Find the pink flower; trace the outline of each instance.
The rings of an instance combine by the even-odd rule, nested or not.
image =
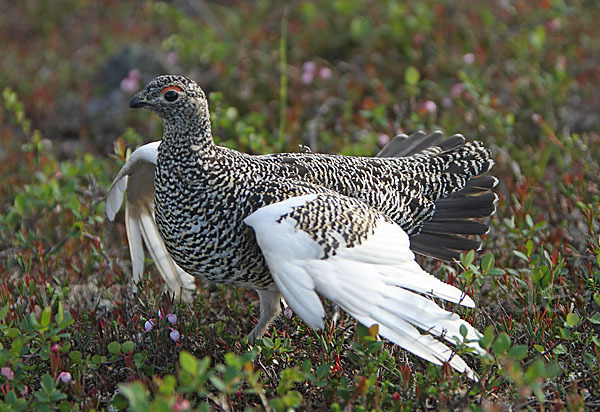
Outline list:
[[[317,67],[317,65],[312,61],[308,61],[303,64],[302,68],[303,72],[301,76],[301,79],[302,83],[307,84],[311,84],[314,79],[316,73]]]
[[[71,374],[68,372],[64,372],[64,371],[60,373],[57,379],[57,381],[60,380],[64,383],[68,383],[72,378]]]
[[[53,144],[52,140],[45,138],[41,140],[41,142],[47,150],[51,150],[53,146]]]
[[[428,113],[434,113],[437,111],[437,107],[436,103],[430,100],[426,100],[428,101],[423,102],[422,106],[422,110]]]
[[[332,75],[332,70],[326,67],[321,67],[319,71],[319,75],[322,79],[327,80],[331,79]]]
[[[451,87],[450,92],[451,97],[456,98],[458,98],[462,96],[464,89],[464,84],[462,83],[456,83]]]
[[[0,373],[6,377],[6,379],[11,380],[14,378],[14,373],[10,367],[3,367],[0,369]]]
[[[317,66],[316,65],[313,61],[306,61],[303,65],[303,70],[305,73],[309,73],[314,74],[316,71]]]
[[[291,319],[293,315],[293,313],[292,309],[288,306],[286,306],[286,308],[284,310],[284,314],[287,319]]]
[[[167,63],[172,66],[176,64],[178,59],[178,56],[176,52],[174,51],[172,51],[167,54],[166,59]]]
[[[50,349],[51,351],[55,353],[59,351],[59,346],[57,344],[53,344]]]
[[[154,320],[152,319],[148,319],[150,320],[146,321],[144,325],[146,332],[148,332],[152,330],[154,326]]]
[[[140,87],[139,82],[141,78],[141,74],[139,70],[135,69],[129,70],[129,72],[127,77],[121,81],[120,88],[124,91],[128,92],[132,92],[137,91]]]
[[[190,410],[191,406],[190,402],[188,400],[181,398],[179,398],[172,407],[173,412],[181,412],[185,411]]]
[[[310,72],[303,72],[301,79],[302,83],[307,84],[313,83],[312,82],[314,78],[314,74]]]
[[[536,113],[535,113],[531,115],[531,118],[534,123],[539,124],[543,122],[543,119],[541,115]]]
[[[177,316],[175,314],[169,313],[166,317],[169,323],[173,325],[177,322]]]
[[[560,31],[561,27],[561,22],[560,18],[557,17],[547,22],[546,23],[545,25],[548,31],[552,32],[556,32]]]
[[[171,330],[170,335],[171,339],[175,342],[179,341],[180,337],[180,333],[177,330],[170,327],[168,328]]]
[[[463,56],[463,60],[465,64],[470,65],[474,63],[475,61],[475,55],[472,53],[468,53]]]
[[[389,135],[383,133],[378,135],[378,144],[383,147],[389,143],[390,139]]]

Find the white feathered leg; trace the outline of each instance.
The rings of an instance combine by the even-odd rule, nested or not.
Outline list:
[[[281,293],[278,291],[270,291],[268,290],[264,291],[258,290],[257,292],[259,297],[260,307],[260,317],[257,325],[253,329],[248,336],[248,343],[253,344],[256,339],[262,337],[262,336],[269,325],[280,313],[281,308],[280,304],[282,297]]]

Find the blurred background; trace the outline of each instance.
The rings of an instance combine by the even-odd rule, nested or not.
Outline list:
[[[148,140],[157,140],[161,133],[154,117],[129,111],[126,104],[129,97],[157,74],[182,73],[196,80],[208,92],[218,92],[211,105],[217,120],[215,133],[222,142],[249,151],[293,150],[299,142],[321,151],[372,152],[397,132],[439,128],[496,143],[536,147],[549,137],[543,127],[547,125],[557,132],[576,133],[596,130],[599,122],[599,47],[595,23],[600,14],[595,1],[505,0],[474,3],[467,1],[428,1],[413,2],[354,0],[273,2],[269,1],[113,1],[59,0],[51,2],[30,0],[4,3],[0,26],[3,53],[0,59],[0,87],[10,86],[22,100],[33,126],[68,156],[75,150],[108,153],[114,140],[132,126]],[[284,141],[277,141],[279,134],[282,21],[285,7],[287,18],[285,73],[288,87]]]
[[[491,336],[503,336],[492,360],[481,367],[490,374],[478,390],[483,404],[542,408],[551,402],[557,408],[599,407],[598,365],[600,284],[600,133],[600,3],[594,0],[397,1],[393,0],[217,1],[22,0],[0,3],[0,306],[11,305],[6,325],[61,301],[77,323],[60,342],[73,342],[63,353],[80,352],[61,363],[73,375],[73,385],[64,390],[71,404],[84,409],[108,404],[119,382],[173,373],[180,348],[223,361],[225,351],[245,352],[238,339],[252,329],[257,303],[251,292],[220,288],[198,296],[198,303],[178,313],[184,338],[173,347],[167,331],[162,340],[142,334],[144,321],[179,308],[164,294],[153,265],[137,300],[126,294],[130,266],[122,215],[116,224],[105,223],[103,197],[130,149],[161,137],[161,122],[149,112],[128,109],[127,101],[153,77],[167,73],[183,74],[197,81],[208,94],[216,143],[251,153],[297,151],[300,144],[319,152],[374,156],[395,134],[440,129],[482,141],[495,152],[496,165],[492,173],[500,179],[498,211],[481,253],[462,262],[463,266],[425,262],[440,277],[470,291],[478,303],[477,313],[467,317],[482,331],[491,326]],[[407,406],[450,405],[449,400],[469,400],[457,377],[449,387],[439,373],[409,356],[411,368],[392,375],[389,385],[379,388],[390,370],[357,366],[356,376],[374,377],[367,386],[336,378],[302,388],[303,405],[359,404],[377,409],[401,399]],[[37,377],[49,372],[57,383],[57,366],[1,352],[0,361],[14,368],[16,388],[39,388]],[[280,371],[300,359],[333,365],[333,354],[289,350],[284,356],[268,348],[281,364],[268,364],[264,386],[268,398],[274,397]],[[109,343],[129,339],[147,352],[135,370],[121,359],[106,367],[85,359],[86,354],[104,354]],[[305,348],[306,326],[295,320],[275,324],[299,348]],[[336,374],[355,362],[345,355],[354,352],[348,344],[337,352]],[[232,405],[259,404],[256,397],[245,395]],[[35,375],[17,371],[35,363]],[[336,392],[346,381],[346,398]],[[0,386],[11,376],[2,369]],[[23,336],[36,336],[23,325]],[[43,338],[40,352],[50,353]],[[519,347],[510,356],[511,342]]]

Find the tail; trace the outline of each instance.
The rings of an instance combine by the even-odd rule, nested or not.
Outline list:
[[[434,206],[434,213],[430,215],[410,232],[411,251],[443,260],[457,259],[461,252],[481,248],[481,241],[478,237],[489,232],[489,225],[476,220],[494,215],[497,196],[492,192],[499,181],[494,177],[485,175],[494,164],[489,151],[479,142],[466,142],[462,135],[453,135],[445,139],[442,132],[437,131],[427,135],[422,132],[415,132],[411,136],[401,135],[397,136],[378,153],[377,157],[406,157],[411,156],[424,158],[437,169],[441,171],[442,184],[435,187],[435,193],[430,193]]]

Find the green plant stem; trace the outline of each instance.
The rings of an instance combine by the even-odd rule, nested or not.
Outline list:
[[[280,58],[280,111],[279,134],[280,147],[284,147],[284,139],[286,127],[287,103],[287,12],[287,5],[283,10],[281,25],[281,33],[279,46]]]

